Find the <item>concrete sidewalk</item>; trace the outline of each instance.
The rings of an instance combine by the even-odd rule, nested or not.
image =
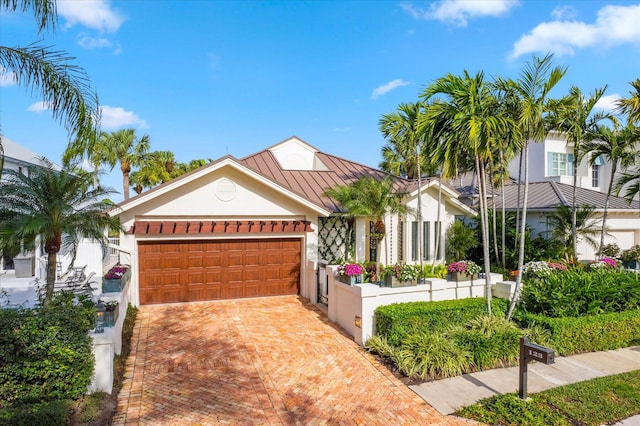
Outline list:
[[[640,369],[640,345],[611,351],[587,353],[565,357],[556,357],[555,364],[546,365],[531,361],[528,365],[528,393],[533,393],[559,386],[591,379],[598,377],[612,375],[634,370]],[[498,394],[518,392],[519,380],[519,366],[479,372],[410,386],[411,389],[442,414],[450,414],[465,406],[471,405],[479,400]],[[624,423],[625,425],[640,424],[640,416],[635,416],[628,420],[635,419],[638,423]]]

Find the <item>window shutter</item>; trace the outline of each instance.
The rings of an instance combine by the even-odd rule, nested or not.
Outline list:
[[[553,154],[552,152],[548,152],[547,155],[547,176],[553,176]]]

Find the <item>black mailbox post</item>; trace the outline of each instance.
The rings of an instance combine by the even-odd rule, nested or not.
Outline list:
[[[553,364],[555,361],[555,353],[553,349],[548,348],[529,342],[528,338],[524,336],[520,338],[520,358],[519,363],[520,367],[519,382],[519,396],[522,400],[527,398],[527,366],[528,362],[534,360],[546,364]]]

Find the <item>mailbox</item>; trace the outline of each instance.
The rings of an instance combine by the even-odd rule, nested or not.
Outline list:
[[[527,366],[528,362],[534,360],[546,364],[553,364],[555,361],[555,354],[554,350],[546,347],[529,342],[527,337],[520,337],[519,390],[519,395],[521,399],[527,399]]]
[[[555,361],[555,354],[554,350],[543,346],[539,345],[533,343],[523,342],[524,348],[524,357],[530,360],[534,360],[546,364],[553,364]]]

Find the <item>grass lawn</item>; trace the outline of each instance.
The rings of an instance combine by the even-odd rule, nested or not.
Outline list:
[[[518,398],[517,394],[508,394],[491,397],[458,411],[457,415],[493,425],[590,425],[609,424],[640,413],[640,369],[628,373],[598,378],[555,388],[531,395],[529,400],[524,401]]]

